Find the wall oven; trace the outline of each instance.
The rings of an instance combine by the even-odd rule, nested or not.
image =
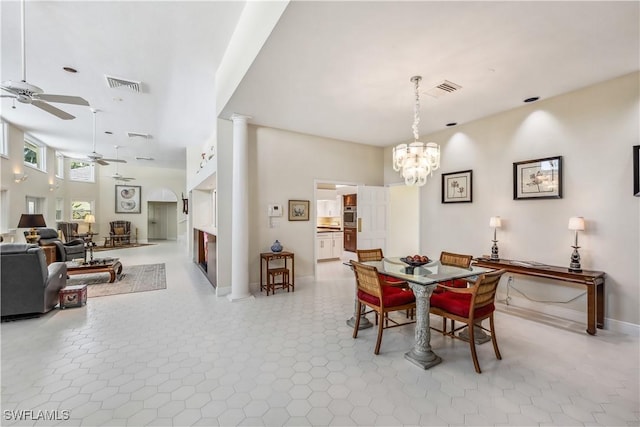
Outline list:
[[[354,228],[357,227],[357,216],[356,207],[350,206],[346,206],[344,207],[343,216],[343,226],[346,227],[350,227]]]

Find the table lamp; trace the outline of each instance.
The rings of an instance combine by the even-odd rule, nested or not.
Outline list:
[[[96,222],[95,217],[95,216],[91,214],[87,214],[84,219],[84,222],[88,224],[88,233],[91,234],[92,232],[92,228],[91,230],[92,224]]]
[[[35,228],[40,227],[46,227],[46,223],[42,214],[22,214],[18,224],[17,228],[30,228],[29,234],[25,236],[27,243],[36,243],[39,239],[40,236],[37,234]]]
[[[490,218],[489,226],[494,229],[493,244],[491,250],[491,260],[495,261],[499,261],[499,256],[496,235],[496,230],[501,227],[501,218],[498,216]]]
[[[571,260],[569,270],[571,272],[582,272],[580,261],[580,255],[578,251],[578,231],[582,231],[585,230],[585,223],[583,217],[570,217],[568,225],[568,229],[575,231],[575,238],[573,248],[574,248],[573,252],[571,256]]]

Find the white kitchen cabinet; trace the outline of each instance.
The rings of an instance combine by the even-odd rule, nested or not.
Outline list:
[[[317,260],[333,259],[337,259],[342,256],[343,244],[343,232],[326,232],[324,233],[318,233],[317,244]]]
[[[337,200],[317,200],[317,217],[341,217],[340,210],[340,205]]]

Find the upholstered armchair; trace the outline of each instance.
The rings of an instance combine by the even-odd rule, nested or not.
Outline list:
[[[84,239],[88,234],[78,234],[78,223],[70,222],[57,222],[57,228],[58,230],[62,231],[63,236],[65,242],[69,242],[75,239],[81,238]]]
[[[110,221],[110,237],[113,243],[123,243],[130,244],[131,230],[131,222],[122,220]]]
[[[56,261],[65,262],[77,258],[85,258],[85,249],[84,240],[79,237],[63,243],[60,239],[56,230],[49,228],[41,228],[36,230],[36,232],[40,237],[38,244],[42,246],[45,245],[56,245]]]
[[[1,243],[0,247],[1,303],[1,317],[35,313],[46,313],[58,304],[58,291],[66,286],[67,276],[67,265],[58,261],[47,266],[43,249],[34,244],[16,243]]]

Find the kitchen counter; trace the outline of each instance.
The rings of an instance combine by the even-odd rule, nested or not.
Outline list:
[[[317,227],[317,233],[324,233],[337,232],[341,232],[342,230],[341,228],[337,227]]]

